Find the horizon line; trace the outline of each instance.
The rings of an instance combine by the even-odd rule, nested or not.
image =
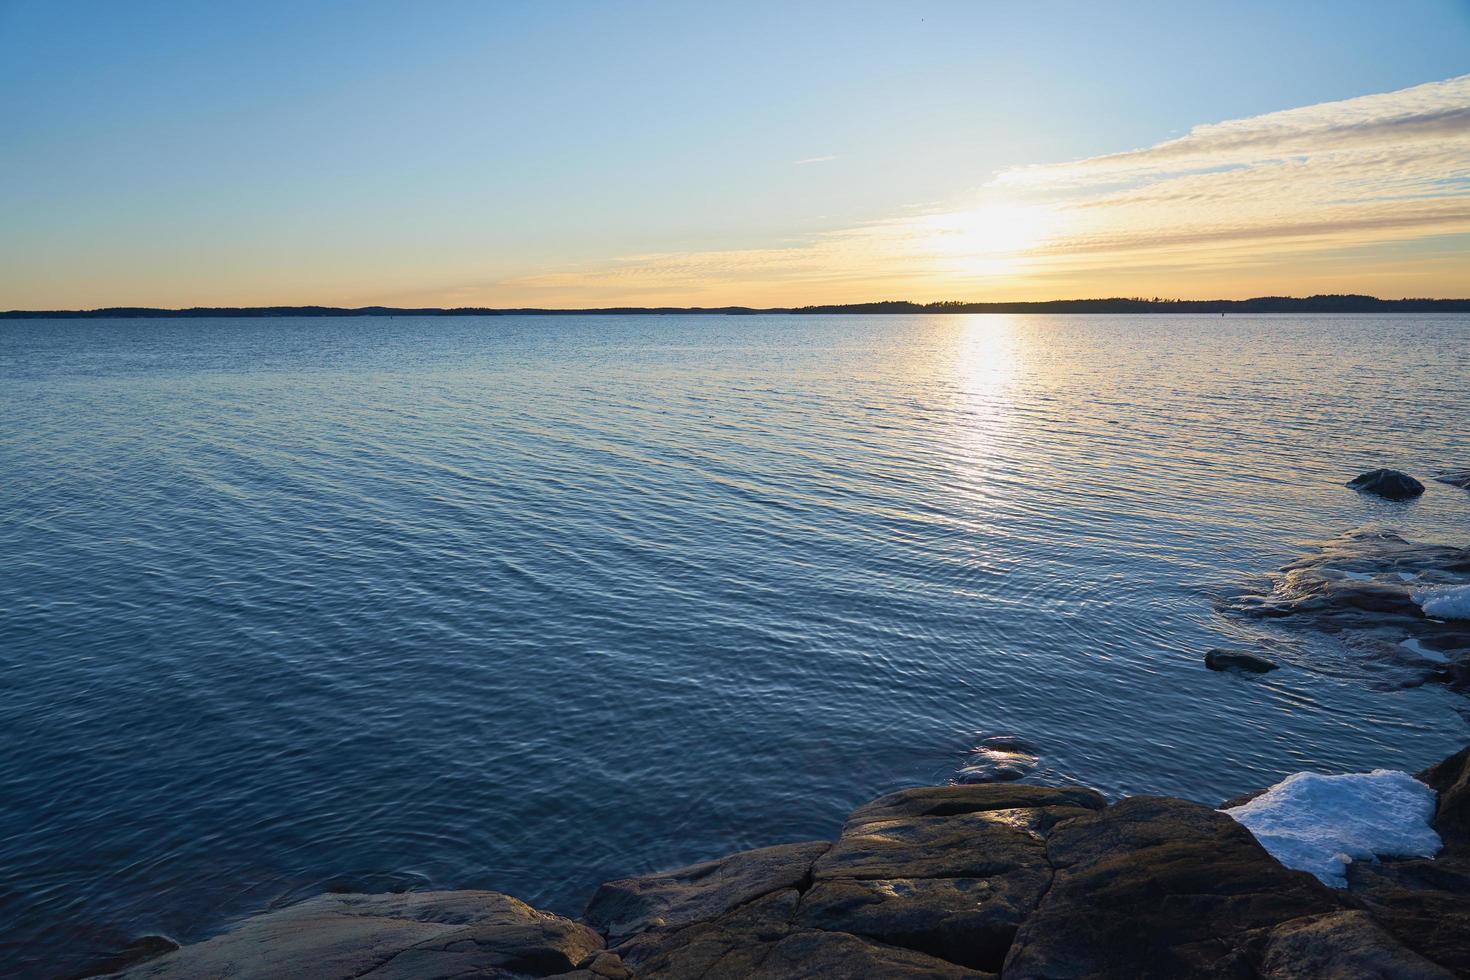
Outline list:
[[[1138,312],[1355,312],[1385,312],[1400,309],[1406,312],[1470,312],[1470,298],[1407,297],[1388,299],[1362,294],[1314,294],[1303,297],[1267,295],[1241,299],[1173,299],[1158,297],[1113,297],[1012,301],[945,300],[922,303],[907,300],[769,307],[734,305],[712,306],[614,306],[579,308],[529,307],[395,307],[376,305],[349,307],[310,304],[288,305],[162,307],[119,306],[66,310],[0,310],[0,318],[175,318],[293,316],[416,316],[531,315],[745,314],[1039,312],[1117,313]]]

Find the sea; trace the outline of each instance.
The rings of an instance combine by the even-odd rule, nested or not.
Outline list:
[[[1213,598],[1350,528],[1376,525],[1428,543],[1470,544],[1470,492],[1427,479],[1435,470],[1470,466],[1470,315],[714,315],[0,320],[0,926],[12,975],[69,976],[144,933],[197,942],[249,914],[327,890],[490,888],[574,916],[598,882],[774,843],[832,836],[852,807],[895,788],[954,780],[988,737],[1019,739],[1036,759],[1027,781],[1087,783],[1110,796],[1165,792],[1213,804],[1295,772],[1422,768],[1470,741],[1466,699],[1439,685],[1409,685],[1342,640],[1244,622],[1217,611]],[[1407,470],[1429,488],[1407,504],[1355,493],[1344,482],[1380,465]],[[1264,676],[1206,670],[1203,653],[1218,646],[1261,650],[1283,666]]]

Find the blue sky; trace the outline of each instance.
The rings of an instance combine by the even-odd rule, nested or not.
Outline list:
[[[1153,146],[1205,125],[1409,88],[1470,73],[1470,2],[1152,4],[255,3],[247,4],[0,2],[0,262],[0,308],[113,304],[455,302],[763,301],[792,294],[801,284],[769,288],[748,272],[688,284],[722,255],[767,255],[919,215],[952,213],[1000,173]],[[848,299],[893,287],[955,296],[1071,293],[1094,279],[1026,277],[1021,266],[976,262],[974,275],[876,281],[849,265],[805,280],[813,302]],[[1440,222],[1434,234],[1408,238],[1427,254],[1465,257],[1463,229]],[[683,274],[617,279],[631,258],[688,255]],[[976,248],[1035,248],[1037,235],[991,235],[968,235]],[[1033,213],[1007,204],[973,220],[1028,224]],[[1134,283],[1139,265],[1122,257],[1117,281]],[[1354,239],[1311,254],[1374,245]],[[1230,292],[1254,292],[1247,273]]]

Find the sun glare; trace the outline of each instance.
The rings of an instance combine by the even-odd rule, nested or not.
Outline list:
[[[948,271],[969,274],[989,274],[1006,272],[1015,268],[1018,257],[1044,240],[1055,229],[1056,215],[1052,210],[1043,206],[996,202],[969,209],[930,216],[926,221],[920,247],[938,259]]]

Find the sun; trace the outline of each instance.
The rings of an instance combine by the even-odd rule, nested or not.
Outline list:
[[[1040,244],[1056,227],[1056,214],[1044,206],[1003,202],[989,202],[970,209],[927,216],[920,239],[920,248],[936,258],[948,271],[972,274],[994,274],[1013,270],[1024,253]]]

